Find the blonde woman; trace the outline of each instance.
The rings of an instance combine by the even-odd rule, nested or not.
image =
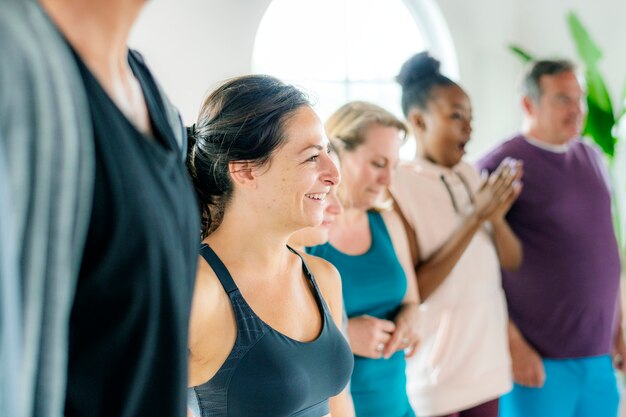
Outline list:
[[[340,197],[345,209],[330,228],[329,243],[311,249],[310,253],[323,258],[335,265],[341,274],[344,302],[348,317],[348,335],[355,358],[355,364],[351,382],[351,390],[357,417],[414,417],[406,394],[405,349],[412,355],[418,343],[417,332],[418,299],[415,280],[411,266],[408,244],[401,220],[394,211],[379,212],[375,209],[385,195],[398,160],[398,151],[406,133],[404,124],[388,112],[378,106],[363,102],[351,102],[338,109],[325,124],[328,136],[334,138],[340,154],[342,179]]]

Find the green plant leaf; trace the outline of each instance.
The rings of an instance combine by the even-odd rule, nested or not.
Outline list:
[[[618,120],[620,120],[625,114],[626,116],[626,82],[621,96],[621,101],[619,104],[619,115],[617,119]]]
[[[580,20],[574,12],[570,12],[567,16],[567,21],[570,32],[575,43],[580,57],[587,66],[595,66],[602,56],[602,52],[596,45],[591,38]]]
[[[616,140],[613,136],[612,131],[615,120],[612,112],[608,112],[601,108],[592,100],[587,99],[588,110],[587,116],[583,134],[592,138],[592,139],[611,160],[615,154],[615,146]]]
[[[596,67],[590,66],[585,69],[585,79],[587,86],[587,101],[592,101],[604,111],[613,114],[613,108],[608,90],[602,76]]]
[[[521,59],[523,63],[527,63],[533,60],[534,60],[534,58],[530,53],[526,51],[522,48],[516,45],[512,44],[508,45],[508,49]]]
[[[579,55],[585,66],[585,76],[587,87],[587,102],[588,112],[583,134],[590,136],[608,157],[612,159],[614,157],[616,140],[613,134],[613,127],[615,123],[615,115],[609,94],[604,79],[597,66],[602,55],[601,51],[592,40],[582,23],[574,12],[570,12],[567,16],[567,23]]]

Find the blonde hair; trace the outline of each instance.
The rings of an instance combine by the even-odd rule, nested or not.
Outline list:
[[[405,123],[388,111],[381,107],[372,103],[361,101],[353,101],[345,104],[335,111],[327,120],[325,124],[325,129],[328,136],[338,148],[340,156],[342,151],[352,151],[363,143],[365,139],[365,133],[368,127],[372,125],[379,125],[387,127],[396,127],[401,133],[401,139],[403,143],[406,140],[408,129]]]
[[[378,125],[386,127],[394,127],[398,129],[400,133],[400,139],[403,144],[406,140],[408,132],[408,126],[401,120],[385,109],[375,104],[363,101],[353,101],[345,104],[336,110],[327,120],[325,124],[325,130],[332,143],[336,147],[339,158],[341,160],[343,153],[352,151],[364,143],[366,130],[373,125]],[[385,200],[379,201],[372,209],[376,211],[388,211],[392,206],[393,201],[387,195]],[[339,188],[338,193],[344,204],[349,205],[345,191],[342,186],[343,180]]]

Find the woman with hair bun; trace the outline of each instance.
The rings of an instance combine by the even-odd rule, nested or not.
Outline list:
[[[509,227],[504,216],[521,191],[521,163],[508,159],[489,177],[482,178],[474,168],[463,160],[466,144],[470,140],[472,113],[469,97],[460,86],[440,73],[438,60],[423,52],[405,62],[397,79],[402,87],[402,107],[417,142],[417,152],[414,160],[400,165],[391,190],[414,233],[415,270],[421,300],[422,344],[415,356],[407,362],[408,395],[418,416],[463,416],[498,417],[498,397],[511,389],[511,373],[507,339],[507,316],[506,303],[501,286],[500,267],[514,269],[521,263],[521,245]]]
[[[328,416],[333,404],[345,401],[344,389],[351,373],[353,362],[349,346],[340,331],[342,308],[340,279],[333,266],[321,259],[298,253],[287,245],[290,235],[302,228],[316,226],[322,222],[326,196],[339,181],[339,173],[328,152],[329,144],[320,121],[303,92],[272,77],[252,75],[226,81],[205,99],[195,126],[191,131],[188,164],[202,212],[202,242],[191,314],[189,347],[191,408],[197,416],[225,417],[278,416],[319,417]]]

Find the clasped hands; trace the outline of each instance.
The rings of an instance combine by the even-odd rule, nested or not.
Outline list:
[[[419,311],[416,303],[405,303],[401,308],[393,321],[378,318],[367,315],[360,316],[349,319],[347,334],[354,355],[376,359],[382,358],[389,359],[396,351],[404,350],[407,358],[414,355],[419,344],[418,325]]]

